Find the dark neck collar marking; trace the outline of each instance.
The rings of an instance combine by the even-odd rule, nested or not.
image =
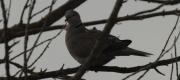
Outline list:
[[[78,28],[84,24],[81,23],[77,25],[76,24],[75,28]]]

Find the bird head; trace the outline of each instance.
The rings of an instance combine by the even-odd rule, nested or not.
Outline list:
[[[80,18],[80,17],[79,13],[71,9],[71,10],[66,11],[65,16],[66,20],[65,21],[71,26],[75,26],[81,24],[82,22]]]

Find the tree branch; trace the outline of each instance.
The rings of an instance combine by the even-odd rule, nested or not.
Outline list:
[[[82,3],[86,1],[87,0],[70,0],[63,5],[58,8],[50,13],[51,14],[48,14],[43,18],[40,20],[36,22],[32,23],[29,24],[29,28],[27,29],[29,29],[28,34],[30,35],[35,34],[40,32],[42,25],[43,27],[44,21],[45,20],[47,20],[46,27],[49,26],[60,19],[64,16],[65,12],[66,11],[70,9],[73,9],[77,7],[82,4]],[[17,24],[8,29],[7,30],[8,33],[6,34],[8,35],[7,38],[8,41],[18,37],[24,36],[24,29],[26,25],[27,24],[20,23],[18,24]],[[1,35],[3,33],[3,29],[1,29],[0,32]],[[0,43],[4,43],[4,40],[0,40]],[[4,39],[4,35],[3,37],[0,38],[3,39]]]
[[[176,15],[179,15],[180,14],[180,10],[172,10],[170,11],[164,11],[156,12],[151,14],[147,14],[141,15],[143,14],[136,16],[134,16],[134,14],[126,16],[120,17],[117,18],[116,22],[123,21],[136,20],[140,20],[147,19],[160,16]],[[8,40],[11,40],[15,38],[24,36],[24,30],[21,28],[25,27],[26,24],[19,24],[17,25],[16,25],[8,29]],[[107,22],[107,19],[103,19],[99,20],[96,20],[82,23],[86,26],[90,26],[94,25],[103,24]],[[36,27],[37,25],[36,26],[33,22],[31,25],[30,23],[31,27],[29,29],[28,33],[29,35],[33,35],[39,33],[41,29],[41,27]],[[63,29],[64,27],[64,25],[56,25],[54,26],[46,27],[45,26],[44,31],[50,31],[59,29]],[[4,33],[3,32],[3,29],[0,29],[0,34]],[[0,40],[0,43],[4,43],[4,41],[5,40]],[[5,38],[2,36],[1,36],[1,39]]]
[[[104,72],[109,72],[124,73],[130,73],[135,72],[143,68],[145,68],[142,70],[155,69],[156,67],[165,66],[166,66],[173,63],[180,62],[180,56],[177,56],[179,57],[163,60],[161,60],[154,63],[151,63],[140,66],[130,67],[125,67],[109,66],[93,67],[89,68],[88,70],[89,70],[97,72],[99,71]],[[28,76],[28,79],[32,80],[41,79],[49,78],[58,77],[70,74],[76,73],[76,71],[77,71],[79,67],[74,67],[76,68],[71,68],[59,70],[46,72],[41,72],[34,74]],[[21,78],[15,77],[14,76],[13,80],[22,80],[25,78],[23,77],[19,77]],[[0,80],[6,80],[6,77],[0,77]],[[150,64],[150,67],[147,68],[147,66],[149,66]]]
[[[9,41],[7,40],[8,34],[7,36],[8,23],[8,19],[9,15],[7,18],[7,14],[5,6],[4,0],[1,0],[0,2],[2,11],[3,21],[4,22],[3,25],[4,26],[3,29],[3,34],[2,34],[4,38],[0,40],[4,40],[5,46],[4,45],[5,53],[5,57],[4,58],[6,63],[5,66],[6,75],[8,78],[6,79],[11,80],[9,79],[11,75],[10,76],[10,71],[9,58],[9,54],[10,54],[9,50],[10,48],[8,44]]]
[[[172,5],[179,4],[180,2],[179,0],[141,0],[139,1],[143,1],[155,3],[168,5]]]

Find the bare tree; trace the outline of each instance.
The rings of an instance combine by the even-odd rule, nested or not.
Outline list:
[[[100,24],[106,24],[103,31],[103,35],[99,36],[95,48],[91,51],[91,55],[88,58],[87,62],[79,67],[64,69],[64,65],[59,69],[55,69],[54,71],[50,71],[42,70],[38,72],[34,71],[35,67],[33,67],[38,60],[42,57],[44,53],[48,48],[51,43],[62,31],[65,25],[64,24],[56,25],[51,25],[62,18],[67,10],[76,8],[85,2],[87,0],[70,0],[65,3],[57,8],[53,10],[53,6],[54,6],[57,0],[49,0],[52,2],[41,10],[37,12],[34,11],[37,5],[36,0],[26,0],[20,18],[17,23],[12,26],[8,26],[11,10],[12,4],[11,0],[7,1],[10,3],[5,4],[6,1],[2,0],[0,0],[2,16],[0,23],[4,26],[0,31],[0,43],[4,45],[5,54],[4,58],[0,59],[0,64],[5,64],[6,77],[0,76],[0,80],[34,80],[50,78],[59,79],[65,79],[80,80],[87,70],[96,71],[112,72],[119,73],[132,73],[121,80],[126,80],[136,74],[143,71],[144,73],[137,79],[139,80],[145,76],[151,69],[154,69],[158,74],[165,75],[156,68],[159,66],[164,66],[172,63],[171,80],[172,79],[173,69],[176,69],[176,76],[179,80],[180,76],[178,70],[179,65],[177,64],[180,60],[180,56],[176,55],[178,54],[176,45],[180,35],[180,30],[174,39],[174,41],[170,48],[166,48],[170,41],[173,37],[172,36],[177,29],[177,25],[179,21],[180,11],[178,6],[176,10],[162,10],[163,7],[175,6],[180,4],[180,0],[134,0],[137,2],[146,2],[150,4],[158,4],[160,5],[151,9],[140,11],[126,16],[122,16],[118,17],[118,13],[121,13],[120,9],[124,5],[130,0],[116,0],[114,7],[111,14],[108,19],[95,20],[82,23],[86,26],[90,26]],[[174,15],[178,17],[167,39],[166,43],[163,48],[158,58],[153,62],[138,66],[130,67],[107,66],[95,67],[90,67],[89,63],[93,58],[100,50],[101,45],[104,41],[104,37],[110,33],[113,26],[119,22],[127,21],[134,20],[132,21],[148,19],[153,17],[164,16],[168,16],[170,15]],[[18,45],[20,41],[15,41],[11,44],[8,43],[19,37],[24,37],[23,51],[17,55],[10,57],[10,54],[13,54],[12,48],[16,45]],[[48,43],[36,59],[32,60],[34,62],[30,63],[29,62],[35,49],[44,43]],[[40,41],[41,35],[42,37],[43,32],[50,31],[54,30],[61,30],[57,34],[50,38],[41,42]],[[49,11],[44,17],[39,20],[35,22],[32,21],[33,18],[47,10]],[[38,35],[31,48],[28,48],[29,40],[29,36],[33,36],[34,34]],[[167,52],[174,50],[174,58],[172,55],[169,59],[161,60]],[[19,63],[14,61],[14,59],[18,58],[23,55],[23,65]],[[11,67],[9,67],[13,65],[19,70],[14,74],[11,73]],[[24,16],[28,17],[26,21],[24,21]],[[76,73],[75,76],[70,76],[68,75]],[[175,62],[175,66],[173,65]]]

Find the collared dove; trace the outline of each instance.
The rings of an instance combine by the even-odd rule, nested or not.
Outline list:
[[[83,64],[93,48],[96,42],[97,37],[101,34],[102,34],[102,31],[95,29],[95,28],[91,30],[85,28],[84,24],[83,26],[79,13],[73,10],[68,10],[65,14],[66,20],[68,23],[65,28],[66,30],[65,42],[69,52],[70,52],[71,56],[81,64]],[[98,58],[98,60],[94,60],[91,64],[93,66],[101,66],[107,63],[113,59],[116,57],[114,56],[131,56],[129,55],[142,56],[146,57],[152,54],[141,51],[130,48],[128,46],[131,42],[131,40],[121,40],[118,38],[112,35],[108,35],[107,40],[104,47],[102,51],[102,56],[101,54]]]

